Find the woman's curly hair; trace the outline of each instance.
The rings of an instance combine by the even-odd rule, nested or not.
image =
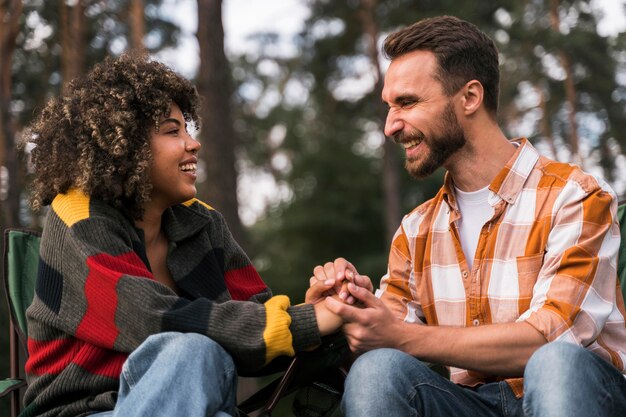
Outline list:
[[[50,204],[56,195],[67,192],[71,188],[79,189],[89,196],[104,201],[121,210],[134,219],[142,219],[143,207],[151,192],[150,170],[151,158],[149,139],[151,129],[158,128],[158,121],[169,115],[172,101],[179,106],[186,121],[199,126],[199,98],[196,88],[187,80],[162,63],[150,60],[145,54],[126,53],[118,58],[108,58],[96,66],[84,77],[72,81],[66,94],[49,101],[42,112],[26,131],[25,141],[35,145],[31,155],[35,173],[32,188],[31,200],[34,210]]]

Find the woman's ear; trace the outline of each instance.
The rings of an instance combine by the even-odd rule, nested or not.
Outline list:
[[[462,109],[465,115],[468,116],[474,114],[481,106],[483,102],[484,93],[484,89],[481,83],[477,80],[468,81],[462,89]]]

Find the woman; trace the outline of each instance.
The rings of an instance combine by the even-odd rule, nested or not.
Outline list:
[[[232,237],[221,214],[194,197],[199,143],[189,135],[188,126],[198,126],[198,94],[192,84],[164,65],[139,55],[127,54],[96,66],[85,78],[71,82],[67,95],[50,101],[30,129],[26,139],[35,145],[31,157],[35,171],[32,200],[35,208],[50,205],[43,229],[36,295],[28,311],[29,357],[26,367],[30,385],[25,395],[25,416],[78,416],[94,414],[129,416],[175,416],[234,415],[237,370],[251,371],[262,367],[276,357],[317,346],[321,336],[336,331],[341,323],[322,303],[291,306],[286,296],[272,296],[245,254]],[[307,300],[319,300],[321,289],[307,292]]]

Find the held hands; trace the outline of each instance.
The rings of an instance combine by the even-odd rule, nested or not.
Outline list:
[[[327,298],[332,298],[336,299],[338,303],[355,303],[355,298],[349,294],[347,287],[347,283],[354,283],[359,286],[366,288],[368,292],[372,291],[373,287],[368,277],[359,275],[354,266],[349,262],[343,258],[338,258],[333,262],[328,262],[323,266],[318,266],[314,268],[314,275],[310,279],[310,287],[305,296],[305,303],[314,304],[314,308],[318,324],[319,331],[322,336],[333,333],[339,330],[344,323],[344,320],[329,309],[327,304],[321,301]]]
[[[327,297],[334,297],[349,304],[353,304],[356,300],[347,289],[347,285],[351,282],[358,286],[366,289],[371,293],[373,290],[373,286],[369,277],[358,274],[355,267],[349,262],[343,258],[338,258],[333,262],[328,262],[323,266],[319,265],[314,268],[314,275],[310,279],[310,287],[305,296],[305,302],[315,304],[323,300]]]
[[[324,303],[329,311],[339,317],[343,322],[342,330],[346,337],[350,348],[353,352],[360,353],[378,348],[387,347],[401,348],[402,343],[401,339],[404,332],[401,327],[405,323],[398,319],[388,307],[367,288],[361,287],[349,282],[346,288],[360,307],[356,307],[340,301],[333,297],[327,297]]]
[[[321,335],[331,334],[341,328],[346,337],[351,350],[358,353],[381,347],[397,347],[401,342],[398,338],[403,332],[398,327],[403,324],[386,305],[372,293],[373,286],[369,277],[358,274],[354,265],[343,258],[337,258],[336,260],[314,268],[314,275],[310,279],[310,287],[305,296],[305,301],[314,305]]]

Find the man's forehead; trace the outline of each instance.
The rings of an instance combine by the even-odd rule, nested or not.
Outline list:
[[[440,81],[436,78],[437,62],[433,54],[427,51],[416,51],[404,55],[393,60],[390,64],[385,75],[382,96],[384,101],[394,100],[398,97],[415,95],[421,92],[425,92],[434,89],[439,90]]]

